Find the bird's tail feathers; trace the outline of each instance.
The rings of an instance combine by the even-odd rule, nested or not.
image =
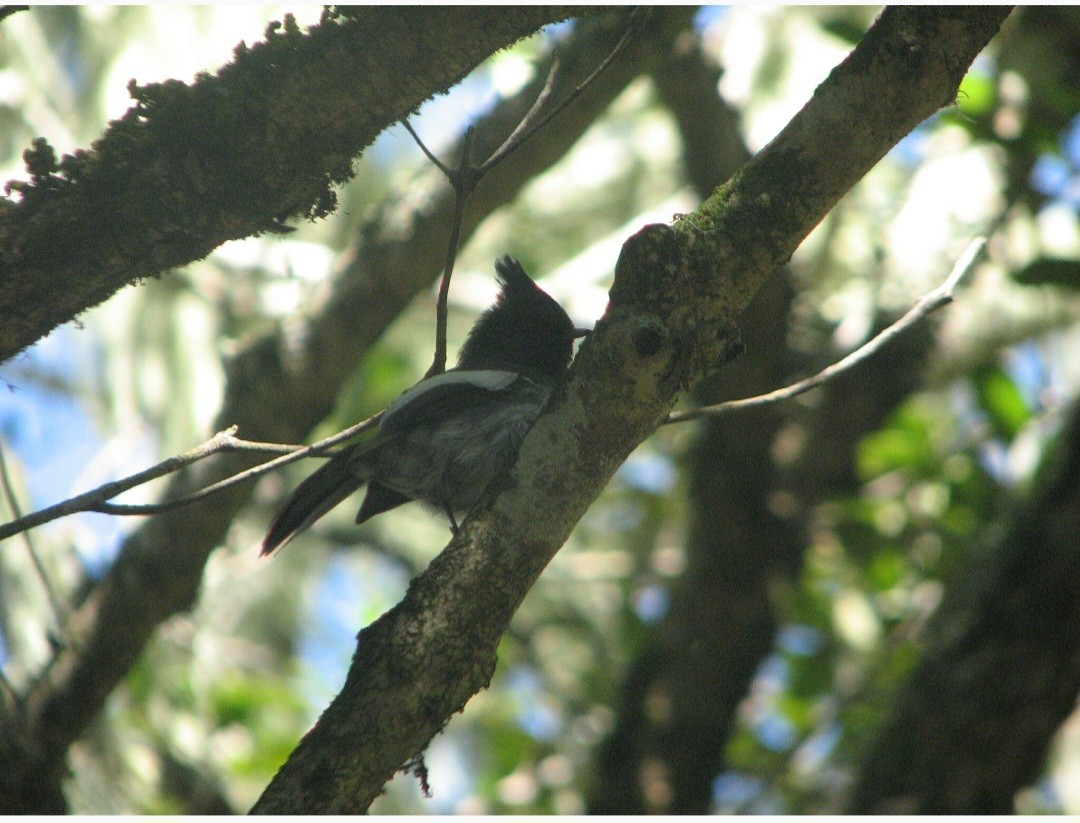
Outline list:
[[[341,502],[367,481],[368,477],[359,461],[351,460],[343,453],[330,460],[306,479],[298,486],[271,525],[264,540],[261,555],[265,556],[286,545],[298,534],[303,531]]]

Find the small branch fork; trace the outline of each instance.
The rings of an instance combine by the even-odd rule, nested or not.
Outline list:
[[[327,449],[378,425],[382,412],[332,436],[305,447],[243,440],[235,436],[238,429],[235,425],[216,434],[207,441],[183,454],[171,457],[152,467],[131,476],[105,484],[68,500],[0,526],[0,540],[67,515],[86,511],[117,515],[151,515],[188,505],[230,487],[255,478],[310,455],[329,456]],[[157,504],[131,505],[109,503],[112,498],[130,489],[165,475],[173,473],[215,454],[248,451],[277,453],[282,456],[227,478],[190,494]]]
[[[908,312],[869,341],[837,362],[811,377],[770,393],[672,413],[664,420],[663,424],[681,423],[707,416],[720,416],[747,409],[762,407],[793,398],[825,383],[870,357],[917,322],[953,301],[955,288],[972,268],[986,245],[987,237],[978,237],[969,244],[942,285],[921,297]]]
[[[246,441],[236,437],[236,425],[216,434],[211,439],[183,454],[172,457],[142,472],[104,485],[63,502],[26,516],[14,510],[15,520],[0,526],[0,540],[67,515],[87,511],[116,515],[150,515],[181,507],[310,455],[326,456],[328,448],[377,425],[381,413],[338,434],[307,447]],[[541,117],[540,113],[549,99],[557,77],[560,62],[554,60],[543,88],[528,112],[506,140],[480,166],[472,163],[473,131],[468,128],[462,142],[461,160],[457,169],[451,169],[436,157],[421,140],[407,120],[403,124],[427,157],[446,177],[455,193],[455,208],[437,306],[435,355],[426,377],[445,371],[448,290],[458,248],[465,202],[484,176],[536,134],[580,95],[617,57],[641,24],[641,14],[636,10],[630,15],[630,25],[607,58],[564,99]],[[157,504],[129,505],[108,502],[114,497],[134,487],[182,469],[213,454],[237,451],[277,452],[280,457],[240,473],[188,495]]]
[[[239,483],[251,480],[287,464],[311,455],[328,456],[331,447],[348,440],[377,425],[382,413],[307,447],[247,441],[236,437],[236,425],[220,432],[206,442],[183,454],[172,457],[148,469],[120,480],[112,482],[53,506],[0,525],[0,541],[34,527],[70,514],[89,511],[118,515],[150,515],[188,505]],[[795,397],[832,380],[858,363],[865,361],[920,320],[952,302],[956,287],[972,268],[985,247],[987,239],[981,236],[970,243],[942,285],[921,297],[906,314],[855,351],[810,378],[763,395],[672,413],[664,420],[664,424],[680,423],[708,416],[718,416],[777,403]],[[179,470],[217,453],[251,451],[277,453],[281,456],[188,495],[158,504],[138,505],[113,504],[107,501],[123,492],[154,479]]]
[[[540,115],[553,90],[560,66],[558,59],[554,59],[543,87],[530,109],[506,140],[482,164],[474,165],[472,158],[473,129],[467,130],[463,139],[460,163],[456,169],[451,169],[436,157],[423,142],[407,120],[402,123],[428,159],[442,172],[455,192],[455,209],[439,291],[436,313],[436,345],[432,364],[425,376],[429,377],[445,371],[447,355],[446,339],[448,291],[458,248],[465,201],[488,173],[547,125],[588,88],[615,59],[640,27],[642,19],[639,10],[631,13],[628,27],[608,57],[584,80],[544,115]]]

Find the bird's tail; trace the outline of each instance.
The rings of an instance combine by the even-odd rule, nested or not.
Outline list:
[[[293,538],[337,505],[368,480],[368,473],[361,460],[353,459],[360,454],[352,452],[355,446],[337,455],[302,482],[295,490],[271,525],[264,540],[261,555],[265,556],[284,546]]]

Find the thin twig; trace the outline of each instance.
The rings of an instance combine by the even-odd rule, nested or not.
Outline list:
[[[422,151],[426,156],[451,182],[453,178],[453,172],[446,165],[442,163],[434,153],[430,151],[412,127],[408,120],[407,118],[401,122]]]
[[[941,286],[922,296],[906,314],[862,346],[812,377],[766,394],[669,414],[662,424],[680,423],[708,416],[712,417],[772,404],[793,398],[833,379],[856,364],[872,356],[890,341],[905,331],[918,321],[952,302],[957,284],[971,269],[987,242],[985,237],[979,237],[970,243],[953,268],[949,276]]]
[[[181,455],[171,457],[148,469],[117,481],[113,481],[63,502],[4,524],[0,525],[0,540],[67,515],[87,511],[121,515],[141,515],[154,514],[187,505],[230,487],[257,477],[279,467],[314,454],[322,454],[331,447],[349,439],[376,425],[381,418],[380,413],[339,433],[305,447],[243,440],[235,437],[236,425],[218,433],[204,443]],[[188,495],[158,504],[136,505],[111,504],[107,501],[123,492],[157,478],[180,470],[213,454],[240,451],[278,452],[281,456]]]
[[[54,618],[59,631],[63,633],[66,622],[67,613],[57,595],[43,561],[34,542],[28,534],[24,534],[23,539],[35,570],[40,580],[54,614]],[[5,449],[0,443],[0,481],[2,485],[5,499],[12,515],[16,520],[23,516],[7,466]]]
[[[425,376],[429,377],[445,371],[447,355],[446,337],[449,287],[458,248],[464,204],[484,176],[543,128],[577,98],[616,58],[636,30],[639,13],[636,9],[630,16],[630,24],[613,50],[603,62],[563,100],[541,119],[539,113],[546,103],[554,87],[559,67],[558,58],[554,59],[543,87],[530,109],[502,145],[493,152],[483,164],[476,166],[471,159],[472,128],[468,129],[463,137],[460,164],[456,170],[452,170],[436,156],[423,142],[407,120],[402,122],[424,154],[446,177],[455,192],[455,209],[436,309],[436,337],[433,361]]]
[[[457,172],[452,175],[450,179],[455,192],[455,204],[450,236],[447,243],[447,253],[440,285],[436,309],[436,334],[435,351],[432,364],[424,377],[430,377],[444,372],[447,356],[448,295],[460,239],[460,233],[465,201],[479,180],[472,172],[474,171],[471,161],[472,143],[474,131],[470,126],[463,137],[461,159]]]
[[[153,467],[121,480],[111,482],[68,500],[0,526],[0,540],[10,536],[66,515],[89,510],[98,503],[109,499],[124,491],[180,469],[224,448],[225,443],[232,439],[236,430],[236,426],[219,433],[205,443],[182,455],[171,457]]]
[[[621,38],[607,58],[581,83],[546,115],[526,130],[522,128],[539,107],[535,104],[521,124],[504,144],[477,170],[482,176],[526,142],[566,108],[571,103],[610,65],[635,33],[640,10],[635,10],[631,16],[629,25]],[[546,95],[542,92],[541,97]]]
[[[544,85],[529,110],[516,127],[506,139],[483,164],[482,171],[493,167],[504,158],[527,138],[520,136],[530,129],[551,94],[560,65],[558,58],[554,56]]]

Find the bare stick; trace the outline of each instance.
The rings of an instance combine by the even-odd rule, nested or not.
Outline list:
[[[380,413],[339,433],[306,447],[248,441],[234,437],[238,427],[234,426],[216,434],[206,442],[183,454],[169,458],[150,468],[126,478],[108,483],[70,499],[0,526],[0,540],[67,515],[85,511],[91,511],[119,515],[140,515],[153,514],[181,507],[310,455],[323,453],[332,446],[349,439],[376,425],[381,418]],[[111,504],[107,501],[123,492],[157,478],[180,470],[216,453],[252,451],[277,453],[281,456],[188,495],[158,504],[136,505]]]
[[[440,161],[436,155],[430,151],[412,127],[407,118],[406,119],[401,122],[422,151],[429,160],[452,182],[454,176],[453,171]]]
[[[34,542],[27,533],[23,538],[33,565],[45,591],[48,600],[53,611],[57,626],[62,632],[65,625],[67,613],[56,594],[50,578]],[[22,518],[22,511],[17,499],[8,469],[4,450],[0,447],[0,480],[2,484],[4,495],[12,516],[17,519]]]
[[[615,59],[636,29],[634,23],[639,19],[636,9],[631,15],[631,23],[608,57],[581,83],[543,118],[539,118],[539,113],[546,103],[553,90],[559,66],[558,59],[554,59],[543,87],[530,109],[502,145],[481,166],[475,166],[471,160],[472,128],[467,130],[463,139],[462,156],[457,170],[452,170],[431,152],[408,122],[403,121],[407,130],[426,156],[447,178],[455,192],[455,210],[436,309],[436,341],[433,362],[424,377],[429,377],[445,371],[448,291],[456,256],[465,201],[485,175],[545,126],[579,96]]]
[[[488,159],[482,166],[482,170],[490,169],[504,158],[520,144],[519,137],[528,130],[547,101],[552,91],[560,64],[556,56],[552,61],[544,86],[527,113],[504,142]],[[520,139],[522,143],[528,137]]]
[[[471,162],[472,141],[474,132],[470,126],[466,131],[462,143],[462,156],[457,172],[450,177],[450,181],[455,191],[455,204],[450,236],[447,243],[447,253],[440,285],[436,309],[436,345],[432,364],[425,376],[429,377],[445,371],[447,352],[448,292],[460,239],[460,233],[465,200],[479,181]]]
[[[205,443],[182,455],[171,457],[150,468],[122,480],[111,482],[76,497],[0,526],[0,540],[68,514],[91,510],[93,506],[129,489],[178,470],[224,448],[235,432],[236,426],[219,433]]]
[[[972,267],[988,241],[983,236],[972,241],[958,260],[949,276],[941,286],[922,296],[906,314],[862,346],[812,377],[766,394],[669,414],[662,424],[680,423],[708,416],[719,416],[751,408],[761,407],[793,398],[831,380],[856,364],[872,356],[890,341],[905,331],[918,321],[952,302],[956,286]]]
[[[628,42],[635,31],[639,12],[635,10],[631,16],[631,23],[609,56],[581,83],[546,115],[531,127],[527,125],[529,120],[534,117],[549,89],[546,86],[537,101],[518,127],[504,143],[479,169],[480,175],[484,174],[516,150],[560,113],[582,93],[614,60]],[[555,66],[548,78],[550,84],[553,80]]]

